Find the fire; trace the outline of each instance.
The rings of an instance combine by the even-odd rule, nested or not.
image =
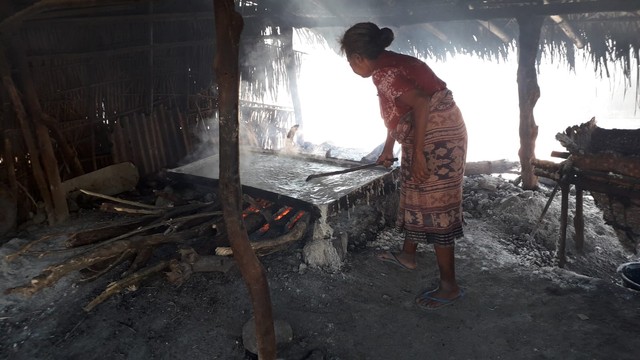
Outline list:
[[[293,228],[293,227],[297,222],[301,218],[304,216],[305,212],[301,210],[288,222],[287,227],[289,230]]]
[[[279,220],[288,214],[292,209],[292,207],[286,207],[285,209],[281,211],[278,215],[275,216],[274,220]]]
[[[292,211],[293,209],[294,208],[288,206],[282,209],[274,216],[273,221],[279,221]],[[270,224],[266,222],[266,224],[262,226],[259,230],[260,233],[263,234],[267,232],[270,228]]]
[[[260,211],[260,209],[256,207],[252,206],[250,206],[244,210],[242,214],[242,217],[245,218],[249,215],[255,213],[259,213]]]

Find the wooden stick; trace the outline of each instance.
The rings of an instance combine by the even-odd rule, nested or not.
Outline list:
[[[575,239],[575,246],[578,251],[582,251],[584,247],[584,225],[583,202],[584,202],[583,195],[583,190],[580,186],[576,185],[575,190],[576,190],[575,197],[575,213],[574,217]]]
[[[342,170],[323,173],[313,174],[308,176],[305,181],[308,181],[315,178],[335,175],[348,173],[361,170],[372,168],[381,165],[376,163],[370,163],[372,164],[361,165],[363,166],[358,166],[348,169]],[[394,161],[394,162],[398,160],[398,158],[395,158],[390,161]]]
[[[108,200],[120,203],[134,206],[147,209],[151,209],[155,210],[162,209],[167,209],[165,208],[159,207],[142,203],[126,200],[113,197],[94,192],[88,190],[80,189],[81,192],[88,195]]]
[[[552,202],[560,186],[560,182],[557,182],[545,206],[538,220],[534,229],[531,234],[532,237],[536,234],[542,221]]]
[[[568,218],[568,201],[570,186],[569,182],[562,181],[561,188],[561,213],[560,236],[557,251],[558,267],[563,268],[566,262],[566,241]]]
[[[101,212],[102,211],[116,213],[134,214],[151,215],[160,215],[166,212],[162,209],[134,209],[120,206],[116,204],[108,203],[102,203],[100,207]]]
[[[126,278],[110,283],[106,289],[98,296],[85,306],[84,309],[87,313],[110,297],[129,287],[137,285],[142,280],[169,267],[169,261],[162,261],[153,266],[134,273]]]
[[[82,246],[96,243],[122,234],[135,229],[150,222],[152,220],[156,218],[155,216],[147,216],[145,217],[137,218],[133,220],[122,222],[123,221],[112,222],[106,225],[96,227],[82,230],[71,234],[65,241],[65,245],[69,248]]]

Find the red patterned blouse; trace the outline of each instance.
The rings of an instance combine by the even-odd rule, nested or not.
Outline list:
[[[432,96],[436,92],[446,88],[446,83],[436,76],[432,70],[427,64],[420,60],[411,56],[401,54],[390,51],[384,51],[377,60],[378,68],[373,71],[372,78],[378,92],[381,114],[388,129],[394,129],[402,117],[406,114],[411,111],[411,107],[398,101],[398,97],[409,90],[417,88],[425,92],[428,96]]]

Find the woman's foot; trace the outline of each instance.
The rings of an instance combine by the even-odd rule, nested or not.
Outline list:
[[[414,256],[408,255],[403,252],[397,253],[386,251],[381,253],[376,256],[379,260],[395,264],[405,269],[409,270],[413,270],[417,268],[417,264]]]
[[[432,290],[427,290],[417,296],[415,299],[416,304],[421,308],[427,310],[435,310],[445,306],[450,305],[460,299],[464,296],[464,290],[461,288],[457,288],[453,290],[444,290],[439,287]]]

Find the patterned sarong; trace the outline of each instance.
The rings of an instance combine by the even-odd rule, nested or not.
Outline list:
[[[405,232],[406,239],[416,242],[432,243],[442,246],[453,246],[454,240],[463,236],[462,221],[462,185],[466,158],[467,136],[465,124],[461,113],[454,101],[451,91],[445,89],[434,94],[431,99],[424,144],[424,151],[431,176],[424,182],[417,182],[412,179],[411,170],[414,138],[412,113],[405,114],[391,134],[402,146],[400,201],[396,224],[397,230]]]

